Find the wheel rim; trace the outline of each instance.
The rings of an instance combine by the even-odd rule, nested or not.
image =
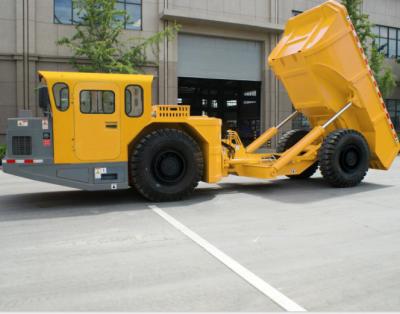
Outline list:
[[[340,156],[340,165],[343,170],[348,173],[353,173],[357,171],[361,163],[362,159],[362,153],[358,146],[352,145],[348,145],[350,146],[345,147],[341,153]]]
[[[186,172],[187,166],[186,161],[182,154],[177,151],[173,150],[166,150],[168,151],[163,151],[157,154],[152,163],[153,171],[156,180],[160,183],[170,185],[176,184],[176,183],[181,181],[184,176]]]

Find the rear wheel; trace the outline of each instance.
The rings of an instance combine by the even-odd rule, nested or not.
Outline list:
[[[347,129],[342,129],[331,133],[324,141],[319,153],[320,167],[324,179],[333,186],[340,188],[353,187],[361,183],[365,177],[369,169],[370,153],[368,144],[363,135],[356,131]]]
[[[184,132],[176,129],[161,129],[152,132],[144,137],[136,146],[132,151],[130,165],[130,178],[131,183],[138,192],[146,198],[151,201],[159,202],[180,200],[190,195],[198,184],[203,175],[204,164],[202,152],[194,139]]]
[[[298,130],[293,130],[289,131],[283,135],[280,139],[278,143],[277,150],[278,153],[283,153],[292,147],[296,144],[304,137],[309,133],[309,131],[301,129],[296,129]],[[315,174],[318,169],[318,162],[317,162],[307,169],[302,173],[298,175],[288,176],[289,178],[294,179],[307,179],[311,177]]]

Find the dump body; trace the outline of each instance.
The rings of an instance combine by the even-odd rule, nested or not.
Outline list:
[[[368,142],[371,152],[371,158],[370,167],[377,169],[388,169],[399,151],[399,141],[379,89],[359,40],[349,17],[345,7],[334,1],[329,1],[321,5],[290,19],[280,42],[269,57],[269,63],[278,78],[284,85],[295,108],[307,117],[313,127],[321,126],[347,103],[352,102],[353,106],[338,119],[327,129],[328,133],[337,129],[345,128],[357,130],[364,135]]]

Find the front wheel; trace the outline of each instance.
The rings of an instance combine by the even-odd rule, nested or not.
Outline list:
[[[325,139],[319,153],[320,169],[324,179],[334,187],[343,188],[352,187],[356,186],[362,182],[368,172],[370,159],[370,152],[368,144],[363,135],[356,131],[347,129],[343,129],[330,133]]]
[[[149,200],[157,202],[176,201],[183,199],[191,194],[202,178],[204,166],[203,155],[197,143],[194,139],[184,132],[176,129],[159,129],[147,135],[136,145],[131,154],[130,169],[130,180],[135,189],[143,196]]]

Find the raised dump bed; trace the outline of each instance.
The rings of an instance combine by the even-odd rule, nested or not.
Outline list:
[[[333,115],[341,110],[345,104],[352,102],[352,106],[327,128],[327,134],[337,129],[353,129],[363,134],[369,145],[371,152],[370,168],[388,170],[399,151],[399,140],[392,123],[380,91],[358,37],[345,7],[334,1],[329,1],[293,18],[288,22],[286,29],[280,42],[271,54],[268,61],[273,70],[279,79],[284,85],[295,108],[307,117],[313,127],[321,126]]]

